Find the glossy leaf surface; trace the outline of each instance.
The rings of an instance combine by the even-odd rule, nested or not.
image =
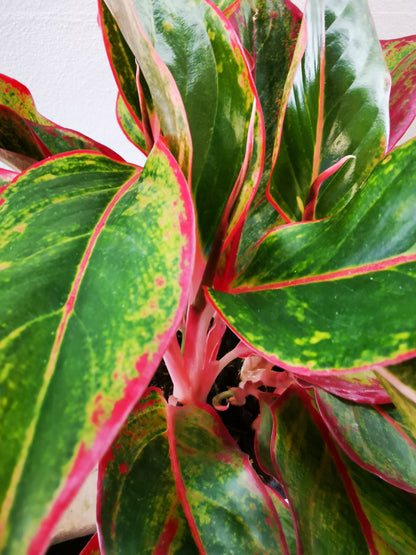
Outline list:
[[[137,67],[135,58],[110,11],[103,0],[100,0],[98,4],[99,10],[99,20],[109,61],[119,90],[119,97],[117,101],[117,112],[120,124],[128,137],[144,152],[146,152],[146,146],[145,131],[137,84]]]
[[[322,431],[314,421],[301,399],[292,391],[288,391],[273,407],[275,423],[275,440],[272,449],[279,475],[294,513],[301,549],[306,553],[332,553],[337,554],[366,553],[368,549],[365,533],[363,533],[362,526],[366,527],[368,523],[360,521],[350,500],[338,466],[334,458],[334,452],[321,435]]]
[[[304,57],[296,75],[286,112],[278,158],[270,183],[270,195],[289,220],[300,220],[309,190],[319,175],[347,155],[354,155],[356,159],[345,166],[322,184],[317,206],[317,218],[334,213],[347,203],[384,153],[387,146],[389,122],[388,102],[389,98],[389,77],[378,40],[374,30],[366,0],[310,0],[306,7],[307,43]]]
[[[399,555],[407,555],[416,550],[416,529],[414,525],[416,518],[416,496],[412,494],[396,488],[364,470],[350,461],[344,459],[362,506],[373,530],[389,548]],[[380,549],[381,554],[385,551]]]
[[[20,553],[30,544],[30,553],[40,553],[58,517],[94,464],[104,451],[134,403],[146,386],[179,322],[186,298],[192,267],[194,243],[192,207],[187,186],[174,159],[160,142],[148,159],[145,169],[118,163],[94,153],[76,153],[70,156],[53,158],[21,175],[4,194],[1,209],[1,366],[4,370],[2,385],[1,484],[1,544],[6,553]],[[71,478],[64,487],[68,472]]]
[[[399,411],[407,429],[406,431],[416,438],[416,382],[415,359],[410,360],[387,368],[378,368],[377,370],[381,383],[389,394],[393,402]]]
[[[271,2],[241,0],[233,12],[231,19],[238,32],[244,46],[251,56],[256,87],[258,91],[265,122],[267,152],[265,164],[266,170],[270,170],[276,138],[275,134],[284,99],[284,90],[296,45],[302,16],[302,12],[283,0],[275,0]]]
[[[137,123],[136,119],[132,116],[122,96],[118,94],[116,109],[118,122],[127,138],[143,152],[147,152],[146,135],[141,130]]]
[[[238,31],[243,44],[248,51],[264,117],[265,131],[265,157],[263,171],[255,197],[248,211],[242,234],[237,260],[237,266],[244,264],[244,258],[249,255],[253,245],[275,225],[279,215],[266,198],[266,192],[271,170],[277,156],[285,110],[296,69],[303,54],[306,40],[306,25],[300,27],[302,13],[290,3],[279,0],[271,2],[254,2],[242,0],[232,15],[231,20]]]
[[[113,0],[107,2],[126,36],[125,26],[132,27],[131,18],[149,48],[154,59],[151,66],[145,58],[143,46],[134,48],[132,39],[127,40],[136,56],[152,95],[163,133],[169,138],[177,132],[166,123],[164,113],[170,106],[169,119],[183,104],[192,139],[193,154],[192,165],[192,188],[195,201],[202,244],[207,251],[210,247],[223,212],[239,175],[246,152],[246,141],[256,93],[241,46],[225,17],[212,5],[204,0],[182,1],[159,0],[155,2],[136,1],[130,14],[121,12],[120,2]],[[167,71],[174,79],[181,97],[174,101],[161,81],[162,77]],[[163,107],[160,97],[163,93]],[[185,139],[181,139],[181,144],[185,144]]]
[[[381,41],[387,65],[391,73],[392,83],[390,98],[390,122],[391,126],[388,150],[392,149],[402,137],[416,116],[416,35],[396,39]]]
[[[260,397],[259,401],[260,407],[260,414],[253,425],[255,432],[254,444],[255,448],[257,462],[263,471],[275,479],[274,486],[278,484],[281,492],[281,486],[275,478],[276,471],[272,454],[274,439],[274,417],[271,406],[273,401],[270,395],[269,399]],[[288,502],[276,491],[271,491],[271,485],[268,490],[278,514],[288,546],[289,553],[295,555],[297,552],[297,544],[296,531],[294,527],[293,516]]]
[[[265,488],[249,464],[247,456],[242,453],[231,437],[215,412],[207,405],[201,406],[187,406],[180,408],[168,407],[168,426],[170,437],[174,472],[178,483],[178,489],[198,545],[206,553],[286,553],[287,546],[278,518],[271,500]]]
[[[0,75],[0,158],[10,165],[21,171],[25,169],[34,163],[52,155],[75,150],[96,150],[117,160],[122,159],[110,149],[75,131],[61,127],[43,117],[37,111],[32,96],[26,87],[17,81],[4,75]]]
[[[177,85],[165,64],[155,49],[151,39],[146,35],[146,31],[142,24],[139,20],[133,2],[126,2],[122,0],[104,0],[107,6],[111,12],[126,43],[133,54],[144,76],[154,103],[161,129],[167,140],[169,148],[178,162],[186,178],[189,179],[192,161],[192,143],[186,113]],[[156,139],[160,130],[158,124],[158,129],[152,129]]]
[[[231,326],[243,339],[278,365],[303,373],[319,370],[366,368],[373,365],[412,357],[416,348],[416,323],[414,318],[413,293],[416,265],[415,251],[416,229],[413,212],[416,201],[414,168],[416,161],[416,141],[395,150],[381,162],[368,180],[365,187],[342,212],[331,218],[317,222],[285,226],[269,235],[261,244],[251,264],[231,285],[231,293],[215,291],[209,293],[216,307],[220,310]]]
[[[338,373],[327,376],[313,374],[303,377],[308,383],[313,384],[332,394],[357,403],[372,404],[381,404],[390,403],[391,399],[383,386],[380,382],[378,374],[372,370],[360,371],[354,372],[350,372],[343,374]]]
[[[397,419],[396,410],[380,407],[376,408],[366,405],[348,403],[336,397],[321,391],[316,393],[320,412],[329,428],[340,446],[347,454],[353,460],[362,467],[398,487],[416,494],[416,446],[413,439],[404,433]]]
[[[148,391],[129,417],[106,456],[100,463],[99,486],[99,529],[106,554],[169,553],[200,553],[194,542],[178,496],[170,459],[166,417],[166,403],[158,390]]]
[[[271,500],[243,455],[211,409],[192,406],[176,408],[167,405],[159,391],[151,390],[141,400],[100,466],[100,490],[101,512],[99,517],[100,531],[107,553],[193,553],[234,552],[239,548],[247,552],[285,552],[279,522]]]

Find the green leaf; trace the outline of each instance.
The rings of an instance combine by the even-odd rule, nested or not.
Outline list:
[[[392,81],[392,85],[390,99],[390,117],[391,129],[388,149],[391,150],[397,143],[406,131],[416,116],[416,35],[381,42],[387,65],[391,73]]]
[[[296,75],[293,88],[287,107],[278,157],[270,183],[270,194],[289,220],[301,220],[309,190],[320,174],[349,154],[356,158],[347,164],[324,182],[318,198],[317,211],[318,218],[335,213],[348,202],[384,153],[388,143],[389,115],[389,77],[367,5],[366,0],[310,0],[306,7],[307,43],[305,54]]]
[[[271,406],[271,398],[264,397],[260,396],[259,400],[260,408],[260,414],[253,426],[255,430],[255,449],[257,462],[265,473],[269,474],[272,478],[276,476],[276,470],[272,456],[274,436],[273,435],[274,417]],[[269,487],[269,493],[279,517],[288,546],[290,555],[297,553],[297,543],[292,514],[289,504],[276,492]]]
[[[178,162],[186,178],[190,178],[192,159],[192,144],[186,112],[177,86],[168,68],[155,48],[150,37],[146,33],[143,22],[138,19],[134,3],[127,3],[122,0],[104,0],[111,12],[126,43],[133,54],[143,74],[153,100],[162,132],[166,138],[170,150]],[[151,129],[157,138],[156,129]],[[146,18],[150,15],[146,13]],[[143,3],[142,8],[146,7]]]
[[[292,516],[290,508],[288,502],[283,499],[280,495],[270,488],[268,488],[269,494],[273,502],[275,508],[279,517],[285,536],[288,547],[288,551],[290,555],[297,555],[297,543],[296,536],[293,524]]]
[[[391,398],[400,413],[402,418],[406,425],[408,432],[416,439],[416,373],[415,358],[387,368],[377,368],[379,379]]]
[[[165,0],[133,2],[131,12],[121,12],[121,2],[113,0],[106,2],[112,10],[127,41],[135,54],[150,90],[163,134],[167,137],[173,154],[177,149],[176,142],[183,146],[189,142],[185,137],[185,121],[189,126],[193,146],[192,167],[192,189],[195,200],[201,241],[206,252],[210,249],[221,218],[239,175],[246,153],[246,144],[256,93],[241,45],[224,16],[213,6],[203,0],[179,0],[174,3]],[[172,92],[172,79],[178,91]],[[183,131],[179,141],[179,126]],[[173,115],[181,109],[181,116]],[[262,136],[256,139],[262,142]]]
[[[405,434],[396,418],[396,411],[390,409],[346,402],[336,397],[322,391],[317,391],[316,395],[320,412],[329,428],[340,446],[352,460],[364,468],[399,488],[416,493],[416,446],[412,438]]]
[[[285,110],[296,69],[303,53],[306,39],[304,26],[300,29],[301,11],[281,0],[270,2],[242,0],[231,18],[238,30],[243,44],[251,56],[253,67],[252,71],[254,76],[264,117],[265,131],[265,155],[263,171],[255,197],[248,211],[238,251],[237,264],[239,270],[245,263],[257,241],[276,225],[279,215],[266,198],[266,192],[271,170],[277,155]]]
[[[6,76],[0,74],[0,158],[16,169],[21,171],[38,161],[42,160],[52,155],[77,150],[91,150],[100,152],[116,160],[123,160],[110,149],[75,131],[63,128],[45,118],[37,112],[32,96],[26,87],[17,81]]]
[[[100,463],[99,484],[99,508],[98,523],[106,554],[120,553],[124,555],[154,553],[199,553],[191,534],[189,526],[178,497],[170,459],[166,417],[166,404],[160,392],[150,389],[138,404],[119,433],[107,455]]]
[[[270,404],[264,398],[260,397],[259,401],[260,409],[260,414],[258,418],[255,422],[255,442],[256,458],[263,471],[273,476],[275,475],[275,470],[270,447],[272,438],[273,426],[274,419]]]
[[[138,72],[135,58],[110,11],[103,0],[100,0],[98,4],[99,10],[99,20],[109,61],[119,90],[119,94],[117,100],[117,113],[120,125],[130,140],[135,144],[144,152],[148,152],[145,137],[146,133],[138,91],[137,74]]]
[[[273,449],[274,458],[290,504],[294,513],[301,547],[305,553],[366,553],[368,548],[366,539],[361,528],[361,523],[355,512],[334,457],[334,452],[321,435],[322,430],[314,420],[304,403],[307,399],[302,400],[293,390],[289,390],[273,407],[276,434]]]
[[[268,493],[249,464],[248,457],[241,452],[226,430],[216,413],[208,406],[168,407],[168,428],[170,435],[173,466],[184,508],[198,541],[197,545],[207,553],[285,553],[286,544],[278,518]]]
[[[416,496],[394,487],[375,476],[365,471],[357,465],[345,459],[351,477],[363,508],[374,532],[398,555],[408,555],[416,551]]]
[[[129,140],[139,148],[143,153],[147,152],[146,136],[141,130],[137,123],[136,119],[132,115],[122,96],[119,94],[117,98],[117,104],[116,108],[118,121],[123,131]]]
[[[376,364],[386,364],[412,357],[416,347],[416,300],[414,294],[416,271],[416,228],[414,213],[416,203],[414,166],[416,159],[416,140],[395,150],[380,163],[367,181],[366,185],[344,210],[333,217],[317,222],[285,226],[268,235],[262,243],[248,268],[223,292],[210,290],[209,294],[214,304],[238,335],[274,363],[305,375],[315,371],[368,368]]]
[[[252,469],[217,417],[209,407],[190,406],[178,408],[167,406],[159,391],[149,390],[136,407],[100,466],[100,507],[99,523],[106,553],[194,553],[233,553],[241,549],[248,553],[260,553],[281,552],[284,544],[279,523],[271,499]],[[194,535],[197,548],[189,531]]]
[[[266,157],[265,164],[266,172],[270,172],[273,152],[276,140],[276,131],[279,119],[282,115],[282,104],[285,100],[284,95],[285,86],[297,42],[302,13],[298,10],[283,0],[263,1],[265,0],[241,0],[232,16],[244,46],[250,54],[253,60],[256,87],[258,91],[265,122],[266,142]]]
[[[131,112],[136,118],[138,126],[141,124],[142,116],[136,81],[137,75],[137,67],[135,57],[124,37],[116,21],[103,0],[99,0],[99,12],[100,24],[107,53],[117,84],[124,101]]]
[[[157,143],[144,169],[119,163],[98,154],[82,153],[52,158],[22,174],[4,193],[0,221],[0,303],[2,307],[0,326],[1,387],[2,463],[0,469],[1,545],[5,553],[23,553],[30,544],[34,552],[41,552],[61,511],[111,441],[129,411],[146,386],[182,316],[189,286],[194,246],[192,205],[186,183],[176,163],[162,143]]]

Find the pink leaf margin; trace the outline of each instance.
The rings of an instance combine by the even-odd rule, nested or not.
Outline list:
[[[215,423],[215,432],[227,443],[243,454],[243,461],[244,471],[251,475],[253,482],[253,488],[259,491],[263,497],[270,512],[273,516],[273,524],[277,527],[281,545],[285,554],[289,555],[286,539],[276,510],[265,486],[250,464],[248,455],[244,455],[221,421],[217,413],[211,406],[197,402],[196,407],[209,413]],[[176,450],[175,424],[174,423],[176,411],[181,409],[168,404],[166,413],[168,426],[168,436],[171,449],[171,460],[179,497],[180,497],[183,507],[186,516],[195,542],[202,555],[206,555],[206,551],[202,543],[192,512],[192,510],[186,496],[186,489],[181,475],[179,462]],[[218,452],[218,457],[221,458],[222,454]]]
[[[376,466],[371,464],[365,463],[347,441],[340,430],[338,430],[336,417],[322,399],[318,390],[315,393],[317,404],[322,418],[339,446],[348,456],[352,460],[364,469],[380,477],[387,482],[394,486],[410,493],[416,494],[416,489],[405,482],[394,479],[384,473]],[[403,431],[395,421],[384,411],[379,407],[372,407],[379,413],[381,417],[385,419],[408,444],[414,450],[416,450],[416,446],[413,442]]]
[[[182,253],[182,273],[179,281],[182,289],[176,313],[173,318],[169,330],[155,338],[160,345],[154,355],[150,359],[146,354],[138,358],[135,364],[137,376],[126,383],[123,397],[115,403],[110,418],[102,424],[91,447],[87,448],[85,444],[81,442],[65,483],[52,505],[48,515],[43,519],[37,533],[32,540],[28,550],[28,555],[38,555],[46,549],[55,525],[96,463],[101,459],[116,436],[119,429],[138,400],[142,395],[159,363],[171,339],[179,327],[184,313],[188,298],[188,293],[191,283],[193,264],[195,253],[195,221],[193,204],[187,183],[175,160],[169,151],[163,139],[159,138],[154,147],[165,154],[173,171],[177,175],[186,217],[183,217],[180,223],[181,232],[189,239]],[[66,319],[68,318],[74,303],[74,297],[79,289],[82,273],[85,269],[92,249],[112,210],[118,201],[137,179],[137,175],[125,185],[105,212],[94,233],[68,300]],[[56,334],[62,339],[63,325],[60,333]],[[80,151],[83,155],[87,151]]]

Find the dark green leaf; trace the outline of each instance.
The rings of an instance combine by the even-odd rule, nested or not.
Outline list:
[[[30,543],[34,552],[42,552],[60,512],[107,446],[134,403],[146,386],[180,320],[186,299],[193,259],[193,214],[187,186],[174,159],[162,144],[157,144],[142,171],[137,167],[118,163],[98,154],[81,153],[53,158],[25,172],[4,192],[0,220],[0,304],[2,308],[0,326],[2,420],[0,482],[0,500],[3,505],[0,520],[2,546],[7,553],[22,553]],[[40,530],[35,538],[41,520],[48,512]]]
[[[416,140],[395,150],[380,163],[367,181],[366,185],[344,210],[331,218],[317,222],[286,226],[267,236],[250,265],[232,284],[231,293],[210,291],[214,304],[240,336],[273,362],[306,374],[313,370],[350,369],[361,368],[411,357],[416,347],[416,299],[413,293],[416,279],[416,259],[414,252],[416,229],[414,214],[416,203],[415,182]]]
[[[218,417],[210,407],[185,406],[185,407],[168,407],[168,420],[171,437],[173,463],[181,495],[186,502],[185,511],[192,519],[192,525],[199,538],[199,544],[208,553],[284,553],[286,548],[286,544],[278,518],[268,493],[249,464],[247,456],[243,454],[231,438]]]
[[[305,54],[296,76],[286,112],[280,149],[270,185],[270,192],[276,203],[291,220],[300,220],[309,190],[319,175],[347,155],[354,155],[356,160],[345,165],[322,185],[317,204],[317,218],[334,213],[347,203],[383,155],[387,146],[389,122],[389,77],[380,47],[365,0],[309,0],[306,10],[307,32],[308,39]]]
[[[368,547],[361,526],[367,524],[358,519],[334,459],[334,453],[326,443],[321,435],[322,431],[315,422],[302,401],[293,391],[288,391],[274,406],[274,413],[276,432],[274,447],[274,456],[290,503],[295,516],[301,546],[304,553],[327,553],[336,554],[367,553]]]
[[[100,464],[99,489],[99,512],[98,521],[106,555],[117,554],[129,555],[158,553],[183,554],[199,553],[192,536],[178,496],[170,459],[166,417],[166,403],[158,390],[152,390],[147,392],[135,409],[118,435],[110,450]]]
[[[411,438],[405,434],[400,425],[395,419],[395,411],[384,408],[346,402],[334,396],[319,390],[317,394],[318,405],[322,416],[341,448],[360,466],[398,487],[416,494],[416,446]]]
[[[394,487],[349,461],[345,459],[347,465],[362,506],[374,532],[398,555],[407,555],[416,552],[416,496]]]
[[[122,11],[123,7],[118,0],[107,1],[130,47],[135,54],[150,90],[163,133],[168,139],[171,150],[177,156],[177,142],[182,147],[191,141],[185,138],[188,122],[193,146],[192,169],[192,188],[195,201],[202,244],[205,250],[209,250],[228,200],[239,175],[245,157],[247,137],[256,94],[241,46],[224,16],[207,2],[200,0],[170,2],[166,0],[148,1],[136,1],[128,13]],[[172,92],[172,78],[176,81],[177,92]]]

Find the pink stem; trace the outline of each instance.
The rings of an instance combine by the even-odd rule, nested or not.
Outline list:
[[[229,352],[225,355],[218,361],[219,365],[219,371],[223,370],[230,362],[237,358],[244,358],[248,356],[251,352],[243,342],[239,342],[236,347]]]
[[[207,339],[207,335],[211,320],[214,314],[214,310],[211,305],[206,304],[202,311],[198,310],[193,304],[189,307],[186,324],[184,339],[185,343],[184,348],[184,357],[185,365],[190,376],[194,378],[198,376],[199,370],[203,367],[205,346]]]
[[[181,352],[176,336],[174,336],[170,342],[168,347],[164,354],[164,361],[169,372],[171,378],[174,385],[173,396],[181,401],[188,397],[191,389],[190,379],[185,367],[184,358]]]

